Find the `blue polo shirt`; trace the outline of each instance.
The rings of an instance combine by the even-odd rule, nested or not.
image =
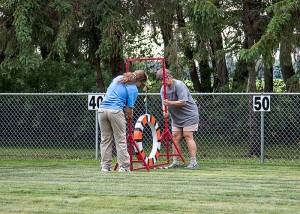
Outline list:
[[[120,83],[119,81],[122,77],[122,75],[120,75],[113,79],[113,80],[109,86],[102,102],[99,107],[101,108],[110,109],[122,110],[125,106],[133,108],[138,96],[138,90],[136,85],[134,84],[128,84]]]

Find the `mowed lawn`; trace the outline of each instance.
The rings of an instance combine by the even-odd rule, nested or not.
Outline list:
[[[280,214],[287,213],[293,214],[300,213],[300,166],[286,165],[243,165],[202,163],[198,169],[192,170],[183,168],[171,169],[157,169],[133,171],[128,173],[121,173],[117,172],[105,173],[99,171],[99,162],[95,160],[18,160],[0,159],[0,213],[131,213],[223,213],[263,213],[276,213]]]

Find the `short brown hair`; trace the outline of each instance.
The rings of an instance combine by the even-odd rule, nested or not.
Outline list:
[[[157,71],[156,74],[156,78],[159,82],[160,81],[163,79],[163,69],[161,69]],[[165,76],[166,78],[171,77],[173,77],[170,70],[166,69],[165,70]]]

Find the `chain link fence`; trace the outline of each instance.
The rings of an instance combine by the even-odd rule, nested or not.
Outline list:
[[[299,112],[300,98],[300,93],[278,93],[264,94],[269,96],[270,111],[253,111],[254,106],[253,97],[258,97],[262,94],[240,93],[200,94],[194,92],[193,96],[199,108],[200,120],[199,129],[194,135],[197,146],[197,157],[198,161],[234,163],[238,162],[253,163],[277,163],[300,164],[300,116]],[[100,131],[97,122],[97,111],[88,109],[89,99],[87,93],[67,94],[48,93],[44,94],[7,94],[0,94],[0,158],[85,158],[92,159],[99,158]],[[146,113],[154,115],[158,122],[162,131],[164,127],[160,95],[156,93],[145,94],[141,93],[138,98],[135,108],[133,122],[140,116]],[[146,126],[143,132],[143,144],[146,154],[150,154],[152,147],[152,134],[150,128]],[[182,155],[189,160],[189,154],[183,139],[182,143]],[[163,141],[161,147],[163,154],[165,147]],[[261,102],[257,104],[265,105]]]

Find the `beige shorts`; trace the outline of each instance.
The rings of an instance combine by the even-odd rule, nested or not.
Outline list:
[[[198,131],[198,124],[194,124],[189,126],[183,127],[178,127],[172,126],[172,131],[193,131],[191,132],[196,131]]]

